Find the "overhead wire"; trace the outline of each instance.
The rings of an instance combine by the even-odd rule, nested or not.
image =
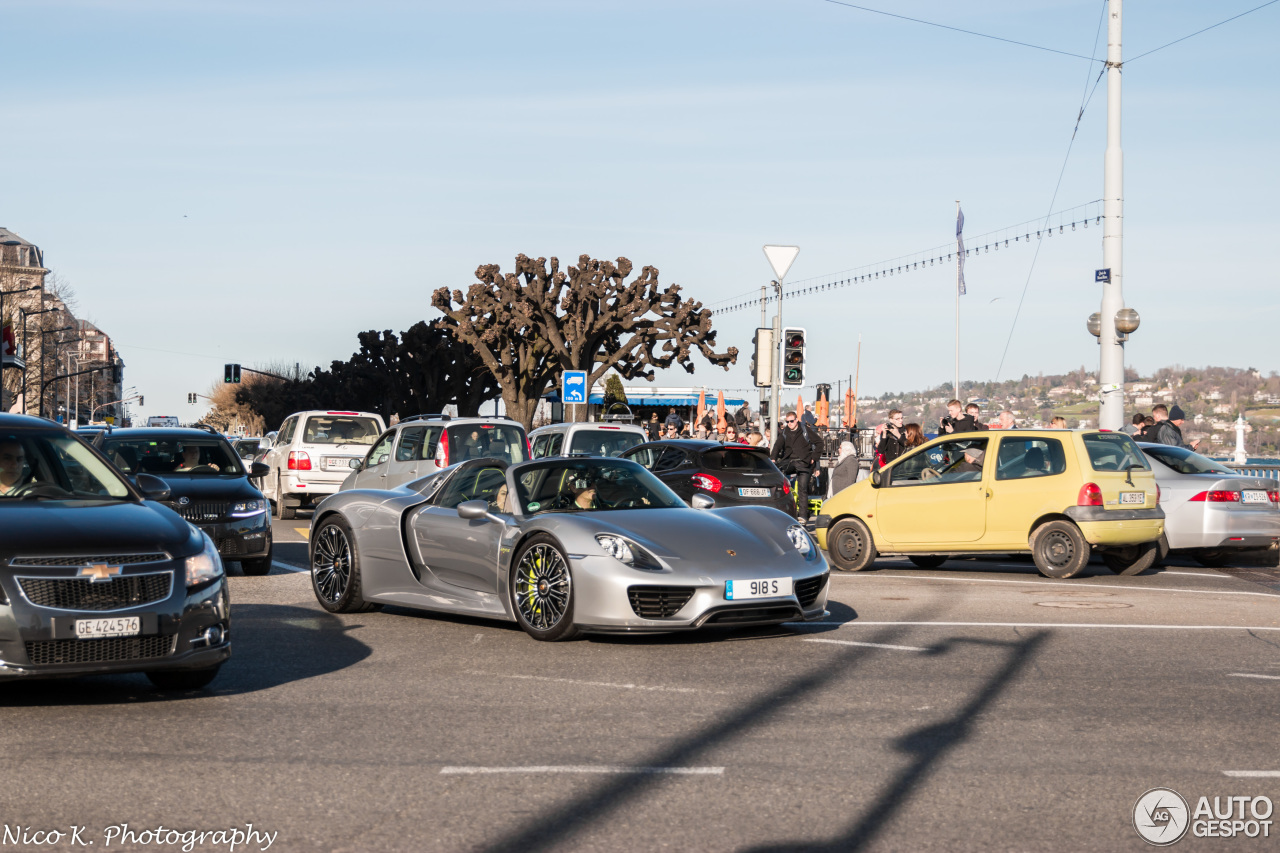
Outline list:
[[[1046,216],[1047,222],[1056,201],[1082,119],[1097,87],[1108,69],[1105,64],[1090,89],[1086,75],[1085,86],[1073,129],[1048,208],[1049,212]],[[1041,244],[1038,241],[1023,287],[995,376],[995,382],[999,379],[1033,275],[1038,259]],[[1108,0],[1102,0],[1102,6],[1091,53],[1096,54],[1102,26],[1108,5]],[[1092,77],[1092,66],[1088,74]],[[1094,61],[1094,57],[1090,56],[1090,62]]]
[[[845,7],[921,24],[988,39],[1071,57],[1099,61],[1092,57],[1088,57],[1070,52],[975,31],[927,20],[903,15],[839,0],[822,0],[831,4]]]
[[[1280,0],[1270,0],[1258,6],[1192,33],[1126,60],[1124,64],[1126,65],[1144,57],[1191,38],[1257,11],[1280,1]]]

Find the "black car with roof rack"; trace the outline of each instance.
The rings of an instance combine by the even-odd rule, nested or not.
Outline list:
[[[143,672],[161,689],[195,689],[208,684],[231,653],[229,602],[221,558],[209,536],[162,505],[170,488],[156,477],[140,473],[132,483],[81,437],[47,420],[0,413],[0,571],[0,679]]]
[[[272,531],[266,498],[248,479],[265,474],[268,468],[260,463],[245,463],[222,435],[209,429],[147,427],[114,430],[94,436],[93,443],[124,475],[133,478],[145,473],[165,481],[172,494],[162,503],[209,535],[223,559],[238,561],[246,575],[268,575],[272,564]]]

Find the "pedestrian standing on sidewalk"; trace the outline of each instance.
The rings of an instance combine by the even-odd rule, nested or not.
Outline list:
[[[1185,420],[1185,415],[1179,406],[1174,405],[1169,413],[1169,422],[1178,429],[1180,438],[1182,435],[1182,430]],[[1201,440],[1197,439],[1189,443],[1184,440],[1182,447],[1193,450],[1197,450]]]
[[[860,464],[854,445],[849,441],[842,441],[840,446],[836,464],[831,472],[831,487],[833,496],[856,482]]]
[[[999,417],[999,423],[996,429],[1006,430],[1015,428],[1016,424],[1015,416],[1011,411],[1006,409],[1000,412]]]
[[[811,474],[818,460],[819,450],[807,428],[802,424],[794,411],[790,411],[786,415],[770,455],[784,475],[796,475],[796,490],[797,516],[801,522],[807,522],[809,515],[808,489]]]
[[[882,467],[896,460],[905,450],[905,436],[903,430],[903,414],[901,410],[891,409],[888,415],[887,423],[877,426],[876,433],[879,437],[876,447],[877,464]]]
[[[1180,428],[1170,418],[1170,411],[1164,404],[1157,404],[1152,411],[1152,417],[1156,423],[1145,432],[1145,440],[1149,442],[1164,444],[1177,447],[1190,447],[1185,444]],[[1175,405],[1173,411],[1181,417],[1183,413],[1181,409]]]
[[[978,430],[981,431],[989,430],[991,428],[981,420],[981,407],[976,403],[969,403],[965,409],[966,414],[972,418]]]
[[[649,441],[656,441],[661,437],[662,431],[662,425],[659,419],[658,413],[654,412],[645,426],[647,437]]]
[[[1131,436],[1135,436],[1142,431],[1145,425],[1145,415],[1141,413],[1135,413],[1131,419],[1131,423],[1122,428],[1122,431]]]
[[[978,431],[977,422],[969,415],[963,413],[963,405],[958,399],[952,399],[948,404],[948,415],[940,420],[940,432],[949,434],[973,431]]]

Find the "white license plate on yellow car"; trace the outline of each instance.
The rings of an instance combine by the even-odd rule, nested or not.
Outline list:
[[[1120,492],[1120,504],[1145,504],[1145,492],[1141,491],[1134,492]]]
[[[725,598],[732,601],[763,598],[783,597],[792,595],[793,587],[792,577],[755,580],[726,580]]]
[[[75,623],[75,633],[78,638],[123,637],[139,635],[141,629],[140,617],[136,616],[126,617],[88,619],[78,619]]]

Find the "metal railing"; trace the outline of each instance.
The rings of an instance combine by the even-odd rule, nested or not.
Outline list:
[[[1265,463],[1239,464],[1224,461],[1223,465],[1243,475],[1254,477],[1280,480],[1280,463],[1269,464]]]

